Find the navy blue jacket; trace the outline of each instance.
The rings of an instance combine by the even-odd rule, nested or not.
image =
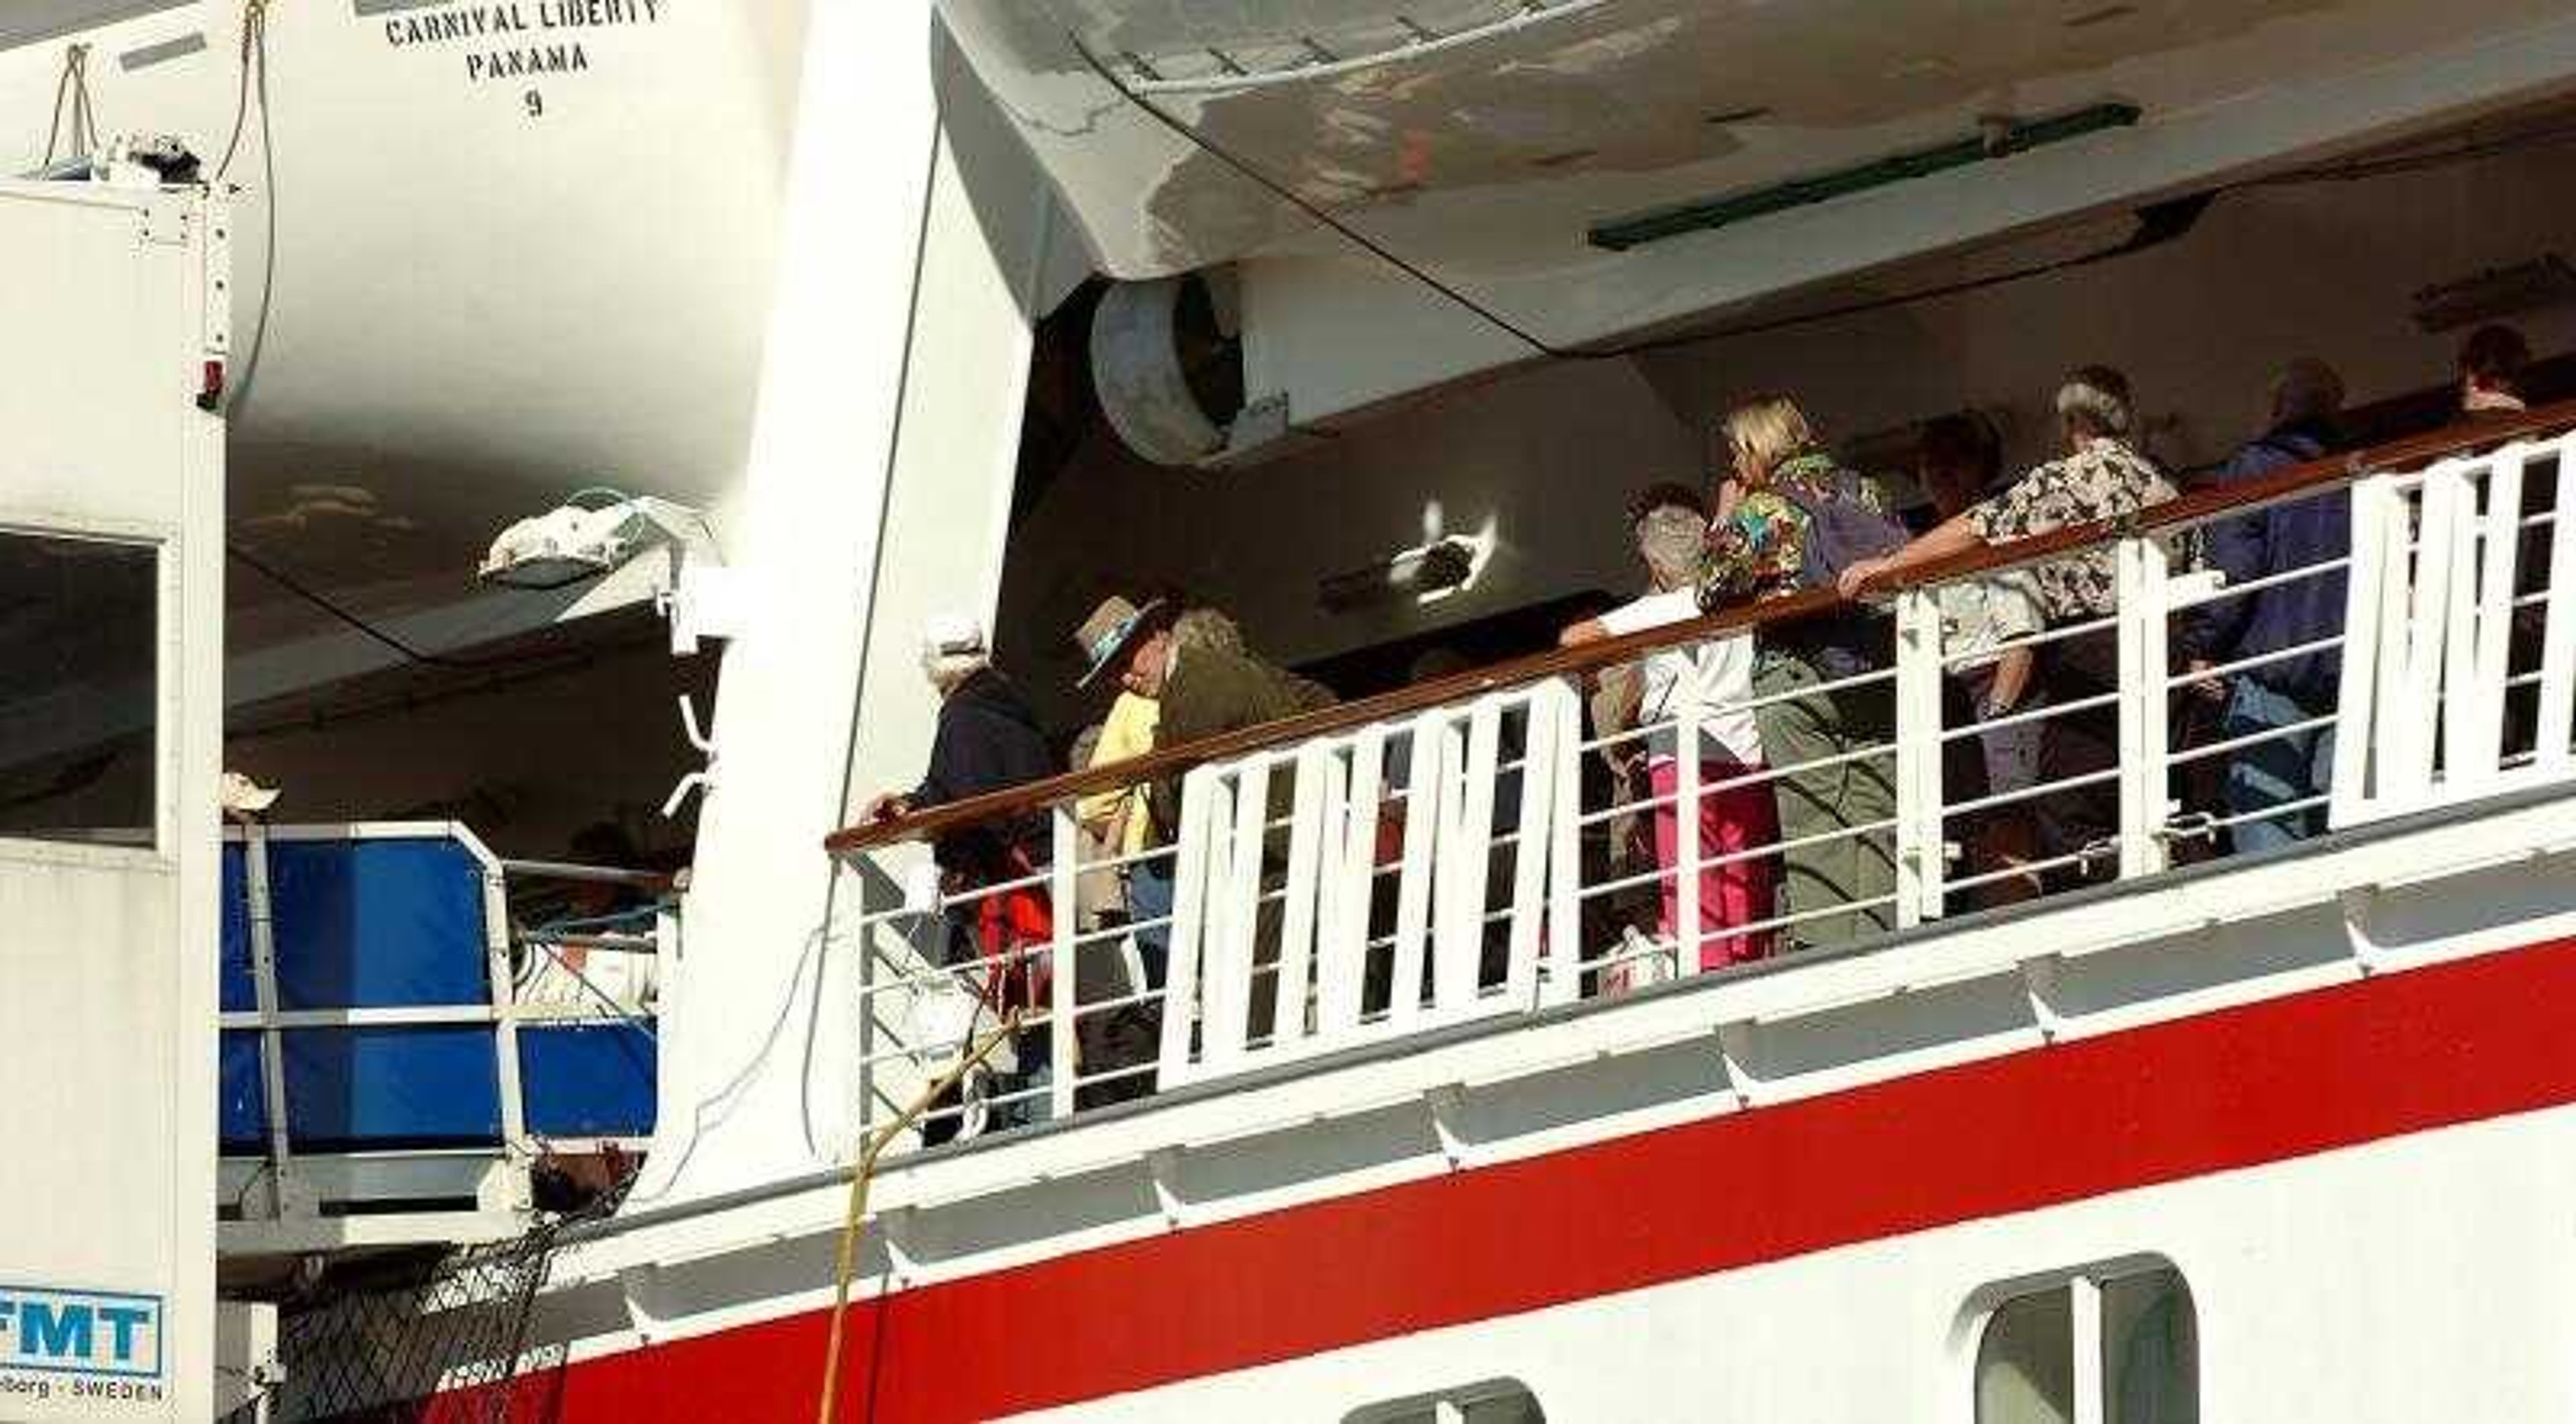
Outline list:
[[[2333,636],[2343,629],[2347,579],[2341,569],[2201,606],[2185,619],[2177,635],[2183,656],[2221,665]],[[2345,558],[2349,552],[2350,504],[2346,490],[2340,488],[2214,523],[2205,530],[2208,561],[2225,572],[2229,586]],[[2321,458],[2333,448],[2336,434],[2326,426],[2310,423],[2280,427],[2242,448],[2215,477],[2218,485],[2246,482],[2280,469]],[[2339,651],[2327,649],[2242,672],[2319,716],[2334,705],[2340,666]]]
[[[1044,779],[1058,770],[1047,741],[1026,701],[1002,675],[987,668],[970,676],[944,698],[939,714],[928,770],[908,800],[916,811]],[[1049,824],[1041,815],[1010,822],[963,827],[934,840],[934,858],[942,868],[962,874],[975,884],[990,884],[1018,878],[1050,860]]]

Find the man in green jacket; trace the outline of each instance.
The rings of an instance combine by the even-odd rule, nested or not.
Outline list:
[[[1114,666],[1126,691],[1158,702],[1160,709],[1155,735],[1157,749],[1169,748],[1319,710],[1337,701],[1327,689],[1242,651],[1175,639],[1178,610],[1158,601],[1138,607],[1123,598],[1106,599],[1075,635],[1092,659],[1084,685]],[[1177,775],[1157,779],[1148,788],[1152,843],[1160,847],[1178,841],[1182,786]],[[1278,901],[1265,898],[1257,913],[1255,967],[1276,963],[1279,928]],[[1265,894],[1284,883],[1287,836],[1276,832],[1265,841],[1262,878]],[[1263,975],[1254,990],[1248,1031],[1257,1039],[1270,1032],[1274,995]],[[1269,789],[1269,818],[1276,823],[1293,813],[1293,776],[1273,775]]]
[[[1159,600],[1139,608],[1116,596],[1101,604],[1076,637],[1094,656],[1085,684],[1115,665],[1125,690],[1160,704],[1155,740],[1158,750],[1293,717],[1334,705],[1336,698],[1320,685],[1243,652],[1203,645],[1185,647],[1173,634],[1178,611]],[[1177,838],[1180,809],[1180,778],[1167,776],[1151,785],[1148,796],[1155,844],[1168,844]],[[1288,814],[1287,781],[1274,778],[1274,819]]]

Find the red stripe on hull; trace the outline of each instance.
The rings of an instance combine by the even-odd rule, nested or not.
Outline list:
[[[2576,1101],[2576,1046],[2554,1006],[2576,1001],[2576,940],[2328,989],[1201,1228],[919,1289],[852,1307],[842,1419],[880,1424],[981,1419],[1269,1363],[1393,1336],[1610,1294],[1836,1247]],[[823,1353],[822,1316],[808,1314],[590,1361],[516,1386],[527,1417],[580,1422],[811,1419]],[[1720,1178],[1760,1211],[1712,1213],[1678,1182]]]

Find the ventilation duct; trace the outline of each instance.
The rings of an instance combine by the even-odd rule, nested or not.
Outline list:
[[[1242,354],[1226,274],[1195,274],[1110,285],[1093,316],[1090,341],[1092,375],[1102,408],[1124,444],[1143,459],[1165,466],[1197,466],[1226,452],[1233,425],[1245,406]]]

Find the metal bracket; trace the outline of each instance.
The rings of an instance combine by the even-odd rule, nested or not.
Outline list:
[[[2063,961],[2058,955],[2045,955],[2021,961],[2020,968],[2024,991],[2042,1042],[2054,1045],[2065,1037],[2065,1019],[2052,1002]]]
[[[2338,891],[2337,902],[2358,975],[2366,979],[2387,970],[2388,950],[2373,937],[2370,927],[2372,901],[2377,891],[2377,886],[2361,886]]]
[[[711,792],[716,784],[717,747],[713,739],[702,729],[691,696],[684,694],[677,699],[685,738],[705,759],[704,767],[683,776],[663,803],[660,814],[666,819],[674,818],[692,790]]]
[[[1714,1036],[1722,1067],[1733,1089],[1739,1107],[1748,1109],[1759,1105],[1767,1096],[1765,1083],[1753,1070],[1753,1034],[1758,1026],[1755,1020],[1747,1019],[1719,1024]]]
[[[1474,1147],[1459,1129],[1458,1121],[1464,1110],[1464,1088],[1457,1084],[1446,1084],[1430,1089],[1425,1096],[1431,1123],[1448,1164],[1453,1171],[1467,1167]]]
[[[1286,437],[1291,425],[1289,398],[1284,391],[1265,395],[1249,401],[1229,426],[1224,451],[1225,455],[1237,455]]]
[[[1176,1147],[1164,1147],[1146,1153],[1145,1166],[1157,1205],[1167,1227],[1177,1230],[1185,1225],[1186,1205],[1178,1189],[1178,1178],[1182,1151]]]

